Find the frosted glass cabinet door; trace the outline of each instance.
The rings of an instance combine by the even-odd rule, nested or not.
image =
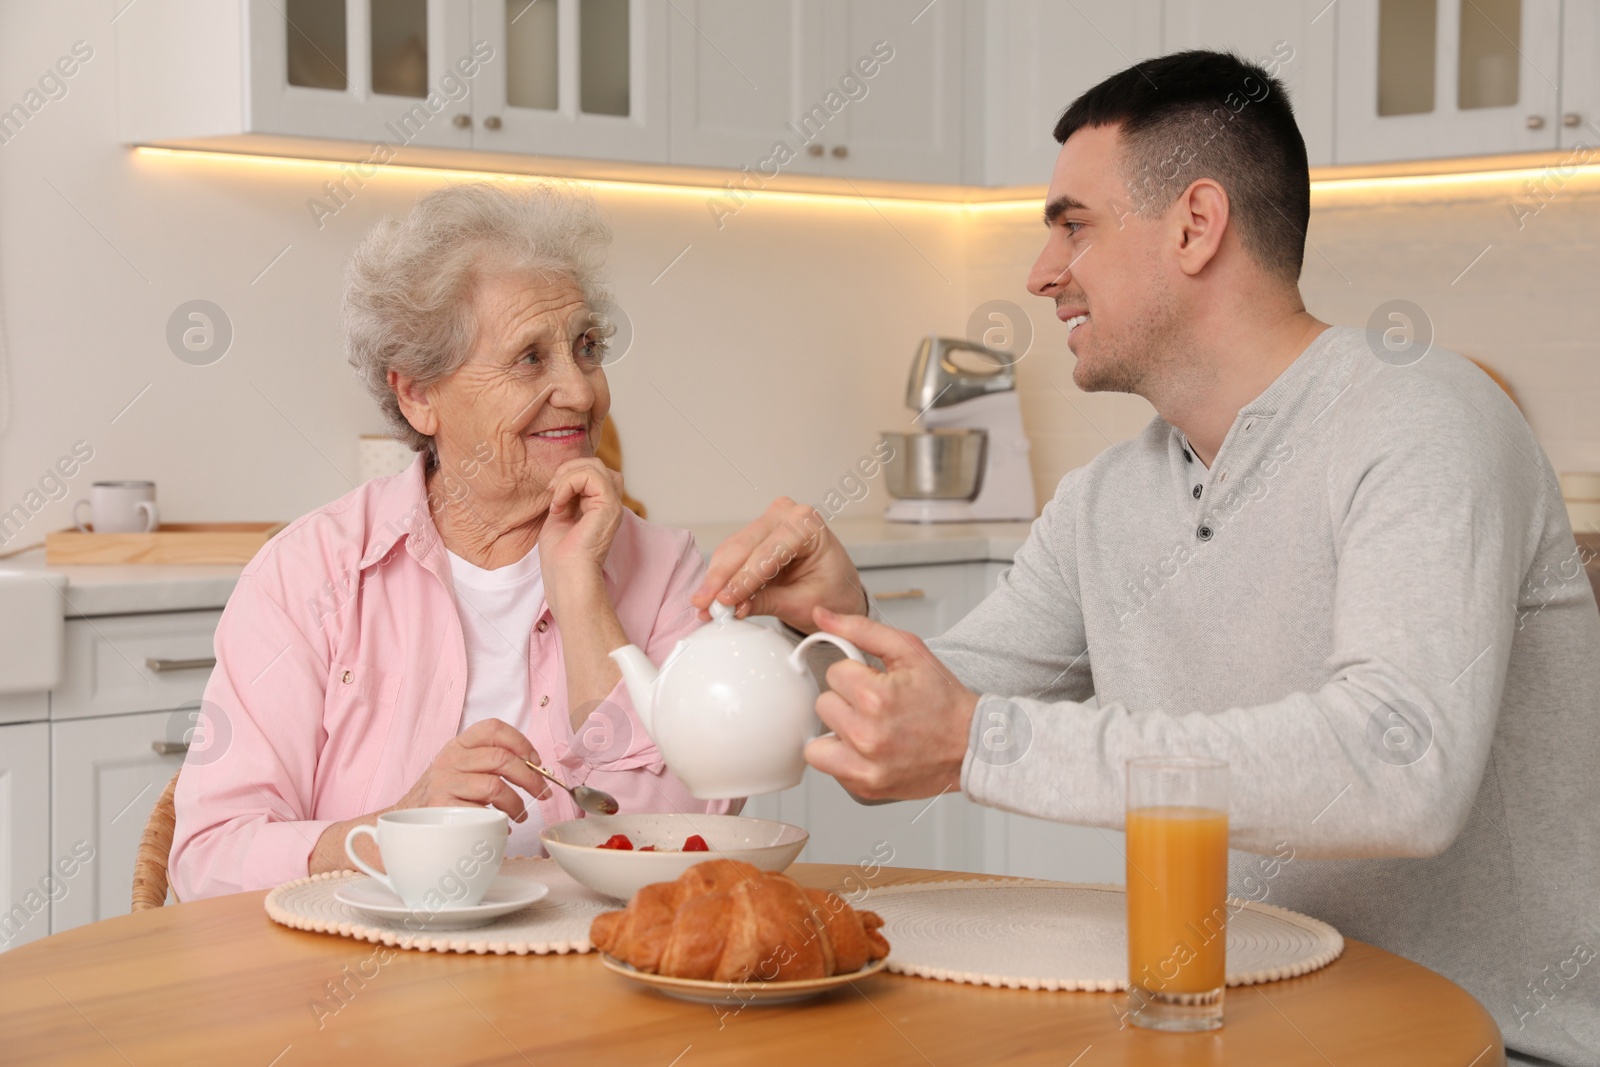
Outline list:
[[[465,148],[471,145],[468,92],[476,78],[464,76],[456,64],[472,62],[468,10],[459,0],[248,0],[249,131],[253,132],[436,147]]]
[[[48,723],[37,722],[0,727],[0,952],[42,937],[50,932],[49,895],[60,892],[49,849],[49,748]]]
[[[183,763],[183,755],[156,753],[152,743],[170,741],[174,716],[184,712],[155,712],[52,723],[51,852],[55,858],[92,848],[94,858],[52,907],[51,932],[55,932],[130,912],[133,865],[144,826],[162,791]]]
[[[1334,48],[1338,5],[1325,0],[1165,0],[1161,49],[1166,53],[1190,49],[1231,50],[1262,66],[1285,83],[1313,167],[1333,163]],[[1242,88],[1241,95],[1250,100],[1254,94]]]
[[[472,40],[493,50],[493,56],[472,90],[474,149],[537,155],[655,163],[668,163],[671,114],[668,102],[671,5],[665,0],[471,0]]]
[[[1560,139],[1561,0],[1343,0],[1337,5],[1339,66],[1337,84],[1335,163],[1344,164],[1552,150]]]

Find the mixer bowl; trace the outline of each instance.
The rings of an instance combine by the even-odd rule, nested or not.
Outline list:
[[[928,432],[884,432],[881,437],[893,448],[894,458],[884,465],[885,485],[891,495],[898,499],[931,500],[973,500],[981,488],[988,433],[981,429],[938,429]]]

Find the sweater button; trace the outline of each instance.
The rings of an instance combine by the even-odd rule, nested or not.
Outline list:
[[[1193,488],[1192,494],[1195,499],[1199,499],[1202,494],[1202,486],[1197,484]]]
[[[1203,541],[1208,541],[1213,537],[1213,529],[1207,525],[1201,525],[1197,531],[1198,538]]]

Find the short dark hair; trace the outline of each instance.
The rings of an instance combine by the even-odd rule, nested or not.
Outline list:
[[[1054,128],[1055,141],[1064,144],[1073,133],[1084,127],[1119,126],[1124,148],[1123,175],[1134,196],[1133,210],[1142,214],[1166,209],[1196,178],[1212,178],[1226,191],[1243,247],[1267,270],[1294,283],[1300,277],[1310,208],[1309,175],[1305,145],[1283,84],[1262,67],[1231,53],[1191,50],[1142,61],[1110,77],[1082,94],[1065,110]]]

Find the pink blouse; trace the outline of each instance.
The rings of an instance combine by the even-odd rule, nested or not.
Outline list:
[[[446,553],[427,507],[421,456],[405,473],[372,481],[294,522],[269,542],[246,567],[220,621],[215,641],[217,663],[204,693],[203,733],[184,766],[176,790],[176,823],[170,866],[175,891],[182,900],[270,887],[308,874],[308,858],[325,827],[398,802],[460,726],[468,664]],[[560,630],[545,603],[530,639],[528,666],[534,705],[530,740],[548,766],[571,784],[588,784],[616,795],[624,812],[671,811],[738,812],[743,800],[697,801],[667,769],[620,683],[575,733],[570,725]],[[624,633],[657,663],[700,622],[688,600],[706,569],[688,531],[649,524],[626,511],[602,571]],[[582,815],[566,792],[555,787],[538,806],[547,826]]]

